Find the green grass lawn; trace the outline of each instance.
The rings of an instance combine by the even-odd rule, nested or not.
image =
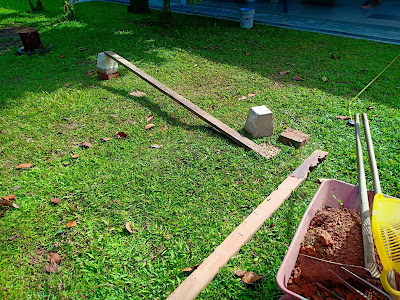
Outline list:
[[[354,129],[334,117],[348,114],[348,102],[398,54],[399,46],[257,25],[251,30],[242,30],[236,22],[174,14],[174,26],[166,28],[159,26],[159,12],[153,10],[150,16],[127,14],[126,6],[99,2],[83,3],[76,6],[76,21],[64,21],[61,1],[43,1],[46,11],[39,13],[28,13],[28,1],[3,0],[0,5],[0,28],[32,26],[38,28],[44,45],[53,45],[52,52],[42,56],[16,56],[17,42],[12,36],[0,36],[0,89],[0,196],[15,194],[20,208],[8,210],[0,219],[0,299],[165,299],[188,275],[181,270],[201,262],[314,150],[319,149],[331,152],[326,160],[225,267],[200,295],[199,299],[277,299],[281,293],[275,284],[275,275],[304,211],[318,188],[317,177],[334,178],[355,184],[357,179]],[[255,140],[283,148],[279,155],[269,160],[238,146],[121,66],[119,79],[101,81],[95,76],[86,76],[89,70],[96,69],[97,52],[112,50],[241,133],[250,107],[265,104],[274,114],[274,136]],[[400,92],[400,61],[396,61],[352,106],[352,113],[364,113],[369,105],[375,107],[368,111],[383,191],[400,198],[399,170],[400,150],[399,112]],[[310,135],[310,142],[300,150],[277,142],[279,134],[289,126]],[[59,273],[51,274],[45,272],[47,253],[56,251],[64,257]],[[253,271],[266,276],[254,285],[244,285],[233,273],[238,269]],[[105,137],[113,137],[116,131],[126,131],[130,139],[112,139],[106,143],[99,141]],[[154,128],[149,132],[144,129],[149,114],[154,114]],[[72,220],[76,220],[77,226],[55,235]],[[15,170],[20,163],[33,163],[33,169]],[[83,149],[77,147],[83,140],[92,143],[93,148]],[[128,94],[136,90],[145,91],[145,97],[134,97]],[[250,101],[237,99],[249,93],[257,94]],[[366,160],[368,188],[373,188]],[[126,232],[124,224],[129,221],[134,234]],[[55,206],[49,200],[56,196],[62,200]],[[292,75],[300,76],[304,81],[294,81]],[[161,149],[149,148],[153,144],[163,145]],[[289,74],[283,76],[278,73],[290,69]],[[72,154],[81,154],[78,159],[71,159]]]

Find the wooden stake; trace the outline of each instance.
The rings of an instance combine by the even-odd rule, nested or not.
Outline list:
[[[268,218],[281,206],[284,201],[290,197],[291,193],[299,187],[306,179],[308,175],[320,162],[324,160],[328,153],[323,151],[317,150],[312,154],[290,175],[280,184],[278,188],[274,191],[215,249],[211,255],[204,260],[201,264],[167,299],[171,300],[182,299],[186,300],[196,298],[199,294],[212,280],[219,271],[241,248],[261,227]]]
[[[119,63],[163,93],[187,109],[222,133],[229,138],[238,144],[243,146],[255,152],[268,159],[274,155],[269,151],[258,145],[249,139],[243,136],[228,126],[206,112],[177,93],[143,71],[119,55],[111,51],[105,51],[104,53]]]

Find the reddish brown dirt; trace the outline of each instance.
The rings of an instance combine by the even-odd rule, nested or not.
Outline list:
[[[310,224],[301,246],[300,253],[319,258],[339,263],[359,266],[363,266],[363,250],[360,213],[351,212],[347,209],[326,207],[317,213],[312,220]],[[309,299],[318,300],[324,299],[329,300],[337,299],[316,285],[315,282],[311,282],[307,279],[302,277],[300,264],[298,260],[296,265],[288,282],[288,289]],[[351,300],[366,299],[353,292],[343,285],[329,285],[329,289],[334,292],[339,296],[347,300]],[[349,282],[367,295],[371,300],[382,299],[387,299],[372,289],[368,289],[356,282]],[[379,289],[383,289],[379,284]]]
[[[311,256],[335,262],[359,266],[363,265],[363,248],[361,230],[361,221],[359,213],[351,212],[347,209],[336,209],[327,207],[316,214],[312,220],[303,241],[300,253],[307,254]]]

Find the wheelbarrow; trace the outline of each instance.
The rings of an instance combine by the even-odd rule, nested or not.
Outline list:
[[[307,208],[291,243],[276,276],[276,280],[279,287],[285,294],[279,300],[302,299],[307,299],[291,291],[287,287],[288,281],[294,268],[299,255],[301,244],[312,219],[318,211],[327,206],[335,208],[343,207],[352,212],[360,212],[359,187],[349,184],[345,182],[333,179],[328,179],[323,182]],[[349,276],[345,271],[341,271],[342,264],[331,263],[319,260],[321,264],[330,264],[329,268],[318,266],[318,260],[302,255],[301,259],[306,260],[310,267],[309,272],[314,272],[318,278],[334,279],[332,273],[328,270],[333,269],[342,274],[340,274],[345,280]],[[367,270],[359,266],[346,266],[348,269],[362,277],[368,274]],[[367,191],[369,205],[373,203],[374,191]],[[310,265],[315,263],[315,269]]]

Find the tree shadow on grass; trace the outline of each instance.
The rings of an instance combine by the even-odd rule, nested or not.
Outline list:
[[[66,83],[79,83],[87,81],[83,77],[75,74],[87,72],[88,66],[77,66],[78,60],[89,61],[95,59],[97,53],[106,50],[112,50],[124,57],[138,64],[149,64],[161,67],[172,57],[163,51],[187,52],[218,65],[230,65],[256,74],[285,86],[293,85],[320,90],[327,94],[342,97],[347,101],[353,97],[391,60],[398,51],[396,45],[388,45],[325,35],[257,25],[250,31],[242,31],[235,22],[203,17],[174,14],[174,27],[165,28],[159,25],[159,11],[152,11],[150,16],[127,14],[126,6],[99,2],[82,3],[77,10],[78,22],[69,22],[47,27],[42,34],[43,40],[54,45],[52,53],[40,58],[13,59],[11,52],[1,58],[4,62],[12,67],[18,62],[27,65],[25,69],[20,68],[11,74],[5,74],[8,79],[19,76],[23,78],[17,84],[10,82],[15,88],[9,96],[17,97],[27,92],[37,92],[41,90],[51,92],[61,87]],[[392,68],[388,80],[380,80],[364,93],[374,100],[390,107],[398,107],[398,103],[392,99],[396,98],[395,78],[399,71]],[[35,80],[45,81],[37,85],[22,81],[25,77],[20,72],[36,72]],[[50,76],[38,71],[38,66],[26,61],[37,61],[52,67]],[[51,22],[55,12],[45,12],[43,16],[48,18],[46,22]],[[82,53],[76,52],[79,46],[87,46],[89,51]],[[284,70],[290,70],[289,75],[283,76],[278,73]],[[170,74],[178,74],[186,70],[170,70]],[[301,77],[305,81],[294,81],[293,75]],[[45,25],[46,21],[32,24],[40,27]],[[15,18],[19,13],[1,15]],[[161,81],[168,77],[163,69]],[[59,54],[64,54],[66,59],[60,60]],[[327,75],[328,83],[320,79]],[[58,72],[63,76],[53,75]],[[209,74],[204,73],[204,79]]]
[[[210,136],[215,137],[222,137],[231,143],[237,145],[227,137],[221,134],[215,129],[210,125],[197,125],[189,124],[180,120],[164,110],[160,105],[150,100],[146,97],[134,97],[133,101],[134,101],[142,106],[147,108],[158,117],[162,118],[166,123],[172,126],[178,126],[188,131],[200,131]],[[126,97],[126,92],[127,91],[108,86],[103,88],[114,94],[116,94],[122,97]],[[176,107],[180,107],[178,103],[176,103]],[[181,109],[186,109],[182,107]],[[173,101],[172,99],[169,101]]]

